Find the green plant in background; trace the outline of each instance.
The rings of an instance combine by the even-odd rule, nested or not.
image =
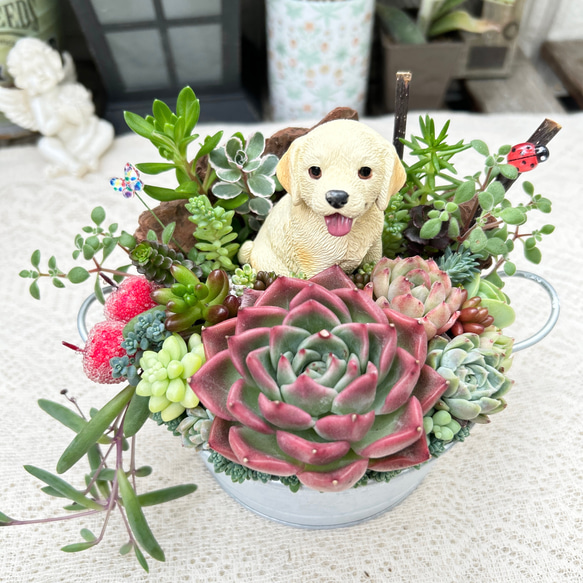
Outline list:
[[[193,158],[188,159],[187,147],[200,136],[193,132],[199,119],[200,103],[190,87],[184,87],[177,96],[176,113],[171,111],[167,104],[159,100],[154,100],[152,114],[144,118],[134,113],[124,112],[124,118],[129,128],[137,134],[148,139],[158,150],[160,156],[170,162],[141,163],[136,165],[140,172],[152,175],[174,170],[179,185],[175,190],[149,185],[144,185],[144,192],[158,201],[166,201],[189,198],[196,194],[207,194],[216,176],[208,162],[204,173],[197,168],[198,163],[218,145],[223,134],[222,130],[206,137]]]
[[[475,18],[466,11],[457,9],[466,0],[422,0],[415,20],[408,13],[395,6],[391,0],[376,0],[376,12],[384,29],[394,41],[400,44],[423,44],[435,37],[455,31],[466,31],[480,34],[493,30],[498,31],[499,27],[496,23],[483,19]]]
[[[118,284],[125,276],[131,264],[121,266],[115,269],[105,268],[103,264],[118,246],[126,253],[135,246],[136,242],[133,236],[124,231],[117,235],[118,223],[112,223],[107,228],[101,227],[106,218],[105,210],[100,205],[91,211],[91,220],[93,224],[82,228],[83,234],[77,234],[74,239],[75,249],[71,254],[75,260],[82,258],[93,263],[94,267],[88,269],[81,266],[74,267],[66,273],[59,268],[55,256],[50,257],[46,274],[40,270],[41,250],[35,250],[31,257],[32,269],[23,270],[19,273],[20,277],[33,279],[29,288],[30,294],[36,299],[40,299],[38,280],[45,277],[50,278],[54,286],[58,288],[64,288],[63,279],[75,284],[82,283],[91,277],[91,274],[96,274],[94,293],[100,302],[104,303],[100,274],[110,274]],[[100,252],[102,257],[97,259]]]

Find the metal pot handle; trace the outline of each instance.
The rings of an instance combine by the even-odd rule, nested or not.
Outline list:
[[[542,328],[534,334],[528,338],[515,344],[513,348],[513,354],[530,347],[539,342],[547,336],[557,323],[560,311],[560,305],[559,298],[557,293],[550,283],[543,278],[531,272],[517,270],[512,277],[518,277],[532,281],[541,286],[548,293],[551,303],[551,312],[546,322]],[[88,332],[86,324],[86,318],[89,308],[96,300],[95,294],[91,294],[82,304],[77,317],[77,326],[81,339],[85,342],[88,336]],[[104,294],[110,293],[113,289],[110,285],[102,289]],[[497,272],[500,277],[508,277],[504,272]]]
[[[86,322],[87,314],[91,306],[97,299],[94,293],[90,294],[82,304],[79,310],[77,318],[77,328],[80,336],[83,342],[86,342],[88,337],[88,332]],[[115,289],[111,286],[107,286],[102,289],[103,294],[108,294]]]
[[[512,277],[518,277],[532,281],[539,285],[548,293],[551,303],[551,312],[546,322],[539,331],[528,338],[515,344],[513,348],[513,353],[526,349],[536,344],[546,337],[555,326],[559,317],[560,309],[560,301],[557,293],[550,283],[540,276],[530,272],[526,271],[517,270]],[[503,277],[508,276],[503,272],[498,272],[499,276]]]

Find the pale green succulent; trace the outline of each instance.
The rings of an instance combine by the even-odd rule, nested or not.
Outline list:
[[[271,199],[278,185],[275,175],[278,158],[272,154],[262,155],[265,148],[265,138],[260,132],[256,132],[245,141],[240,134],[236,134],[227,141],[226,145],[214,149],[209,155],[209,162],[216,172],[218,180],[212,187],[213,195],[220,199],[229,201],[229,208],[233,208],[242,214],[249,214],[249,225],[253,230],[258,230],[260,223],[267,215],[273,206]]]
[[[444,410],[438,410],[432,409],[423,419],[425,433],[429,436],[432,432],[436,438],[446,442],[450,442],[461,429],[461,425],[454,419],[452,417],[450,413]]]
[[[188,408],[193,408],[198,405],[199,399],[189,386],[187,381],[202,365],[205,361],[204,349],[199,334],[194,334],[189,338],[188,346],[179,334],[174,333],[164,341],[160,352],[145,351],[139,363],[143,370],[141,376],[142,380],[137,384],[136,391],[138,395],[150,397],[149,402],[149,410],[154,413],[160,412],[163,422],[171,421],[180,415]]]
[[[248,264],[244,264],[241,268],[237,268],[231,278],[233,291],[238,295],[242,295],[245,289],[253,287],[257,279],[257,271]]]
[[[177,427],[176,431],[181,434],[183,446],[189,448],[209,450],[208,440],[212,423],[214,416],[211,412],[201,406],[197,406],[196,408],[186,409],[186,416]]]
[[[480,348],[485,358],[486,363],[500,372],[507,373],[512,364],[512,352],[514,339],[503,334],[501,330],[493,325],[491,325],[484,330],[480,336]]]
[[[437,336],[429,343],[426,363],[448,381],[448,387],[435,407],[449,412],[456,419],[487,423],[489,415],[502,411],[506,406],[503,396],[511,389],[512,381],[493,365],[501,365],[507,357],[497,353],[492,347],[482,349],[479,335],[467,333],[459,335],[450,341],[443,337]]]

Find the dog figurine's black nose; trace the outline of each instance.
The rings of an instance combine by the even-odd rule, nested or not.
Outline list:
[[[339,209],[346,205],[349,197],[348,193],[342,190],[331,190],[326,193],[326,199],[329,204],[335,209]]]

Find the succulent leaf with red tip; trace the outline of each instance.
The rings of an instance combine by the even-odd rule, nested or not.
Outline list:
[[[424,363],[427,347],[426,330],[413,319],[388,309],[383,311],[365,291],[358,289],[339,267],[332,267],[309,280],[280,277],[248,307],[241,308],[237,317],[206,329],[202,334],[207,362],[191,379],[191,387],[208,409],[215,415],[209,441],[211,447],[230,460],[255,470],[281,476],[296,475],[303,485],[322,491],[342,491],[354,485],[369,467],[382,471],[400,469],[423,462],[430,457],[423,429],[423,415],[434,405],[446,388],[445,380]]]
[[[151,293],[159,287],[154,283],[141,276],[131,276],[125,278],[116,290],[112,291],[107,297],[104,308],[105,317],[109,320],[118,320],[126,323],[136,316],[158,305],[151,297]]]
[[[428,340],[448,330],[456,321],[459,315],[458,310],[467,297],[467,291],[453,286],[449,277],[432,259],[426,260],[418,256],[390,259],[384,257],[377,264],[372,273],[370,286],[377,303],[383,308],[394,310],[417,320],[424,327]]]

